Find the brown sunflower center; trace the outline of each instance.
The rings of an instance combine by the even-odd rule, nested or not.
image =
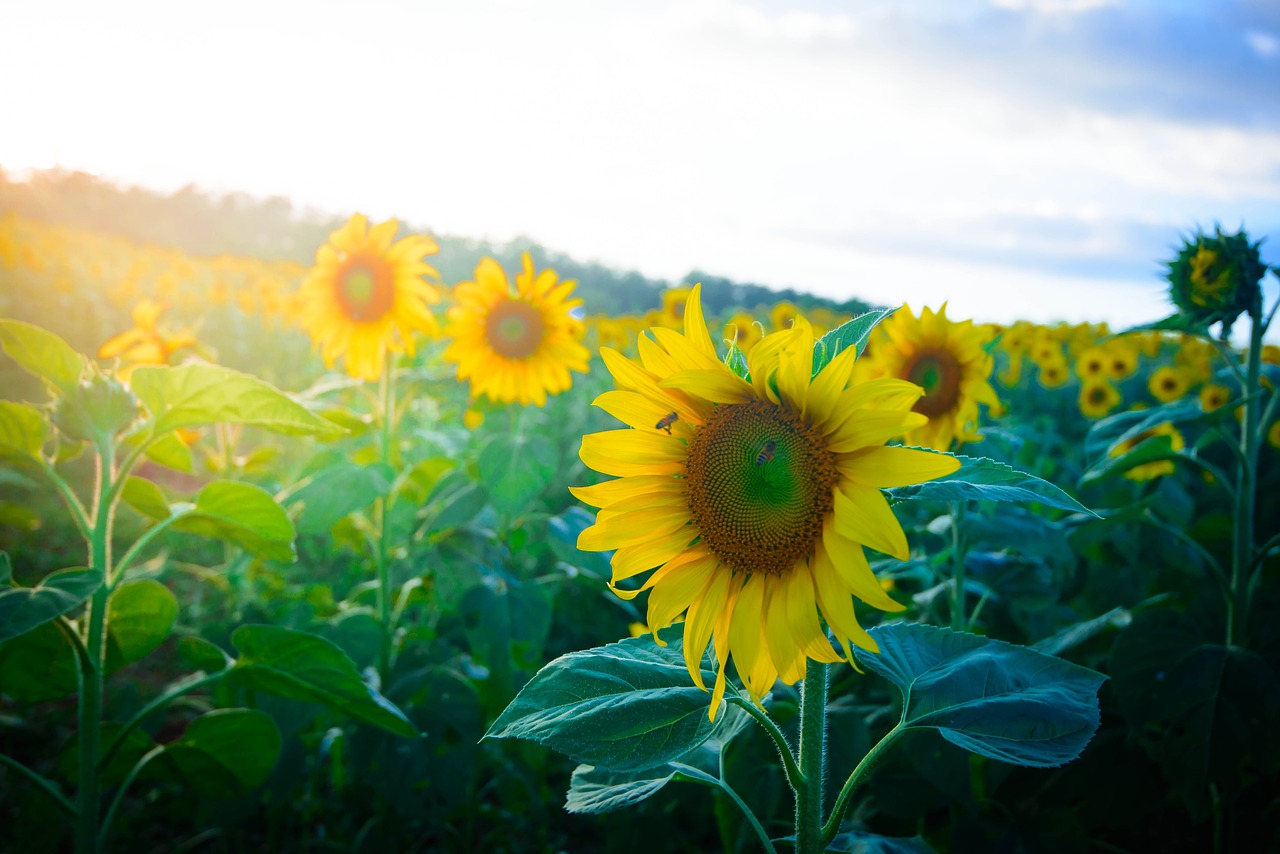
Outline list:
[[[961,366],[955,355],[947,349],[925,348],[918,351],[909,358],[903,368],[907,379],[923,388],[925,393],[912,409],[931,418],[950,412],[957,404],[960,394]]]
[[[1106,402],[1108,398],[1106,389],[1099,387],[1093,387],[1088,394],[1088,402],[1096,406]]]
[[[688,449],[685,497],[703,542],[724,562],[737,571],[782,574],[813,553],[825,520],[833,506],[833,491],[839,481],[835,455],[827,450],[825,438],[815,427],[767,400],[717,407],[707,421],[697,429]]]
[[[347,260],[339,271],[335,281],[335,295],[343,313],[352,320],[358,322],[368,322],[380,319],[392,309],[395,295],[394,278],[390,269],[377,259],[354,257]]]
[[[511,359],[521,359],[529,357],[536,353],[544,337],[545,325],[540,312],[533,306],[521,300],[508,298],[493,307],[489,312],[485,324],[485,336],[490,347],[501,356]]]

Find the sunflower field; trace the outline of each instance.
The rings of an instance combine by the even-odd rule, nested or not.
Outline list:
[[[527,251],[514,264],[486,254],[459,274],[447,242],[357,214],[303,251],[313,262],[191,252],[0,211],[0,851],[532,851],[1067,852],[1280,850],[1280,349],[1265,342],[1276,309],[1263,298],[1269,269],[1245,232],[1194,232],[1166,263],[1171,315],[1136,329],[1022,322],[1000,328],[935,307],[708,303],[709,282],[692,280],[631,313],[593,306],[575,280]]]

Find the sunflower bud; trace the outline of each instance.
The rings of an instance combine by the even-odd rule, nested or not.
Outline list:
[[[1174,260],[1166,263],[1171,299],[1185,317],[1199,325],[1207,326],[1221,321],[1227,329],[1241,312],[1249,311],[1261,297],[1260,282],[1267,269],[1260,259],[1258,243],[1250,244],[1246,233],[1242,230],[1234,234],[1225,234],[1218,225],[1212,237],[1198,231],[1193,239],[1185,242]]]

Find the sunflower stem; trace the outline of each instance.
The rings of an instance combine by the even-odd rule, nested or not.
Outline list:
[[[847,812],[853,794],[859,784],[868,773],[880,757],[905,731],[901,719],[888,734],[871,748],[851,773],[838,795],[831,814],[822,829],[821,845],[825,847],[834,837]]]
[[[828,682],[828,665],[808,658],[805,678],[802,684],[800,698],[799,764],[802,780],[796,791],[795,837],[797,854],[820,854],[823,848],[821,841],[826,738],[826,706]]]
[[[379,673],[384,691],[390,674],[394,634],[390,572],[388,553],[388,532],[389,496],[380,496],[376,502],[377,536],[374,550],[377,575],[376,598],[378,617],[383,636],[379,662]],[[394,363],[390,349],[384,346],[383,361],[383,370],[380,382],[380,461],[385,471],[390,468],[395,415]]]
[[[1228,646],[1241,645],[1247,631],[1249,597],[1247,583],[1254,556],[1254,521],[1259,441],[1258,428],[1261,400],[1258,396],[1260,384],[1262,339],[1265,325],[1260,294],[1250,309],[1251,332],[1242,387],[1244,399],[1239,438],[1239,468],[1235,508],[1232,567],[1230,584],[1231,592],[1226,617],[1226,642]]]
[[[967,625],[965,595],[965,560],[967,548],[961,533],[961,526],[965,505],[961,502],[952,502],[950,506],[951,514],[951,555],[953,567],[951,609],[951,627],[957,631],[966,631]]]
[[[795,760],[792,749],[785,735],[768,714],[757,707],[749,700],[741,697],[732,696],[727,699],[728,703],[740,707],[758,722],[774,742],[783,763],[787,781],[792,790],[798,792],[803,784],[803,776]]]

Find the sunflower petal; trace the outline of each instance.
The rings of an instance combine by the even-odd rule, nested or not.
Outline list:
[[[701,305],[700,296],[701,286],[698,282],[693,287],[687,300],[684,315],[684,332],[686,340],[694,347],[712,360],[716,360],[716,351],[710,336]]]
[[[834,525],[837,532],[849,539],[903,560],[909,559],[909,550],[904,531],[885,498],[879,489],[846,482],[841,484],[834,492]]]
[[[893,446],[878,446],[857,451],[839,461],[837,467],[843,476],[863,485],[881,488],[891,488],[924,482],[953,473],[960,467],[960,459],[950,455]]]
[[[681,389],[713,403],[727,404],[747,402],[755,398],[750,386],[727,369],[723,368],[716,370],[685,370],[677,372],[661,380],[658,385],[664,388]]]
[[[726,567],[713,573],[706,588],[690,605],[686,616],[683,641],[683,652],[688,671],[694,683],[702,690],[707,690],[701,675],[701,663],[715,626],[726,607],[731,574]]]
[[[822,530],[822,544],[829,560],[837,575],[849,592],[868,604],[881,610],[892,612],[903,611],[905,607],[888,595],[870,568],[861,545],[841,535],[836,529],[834,524],[829,520]]]
[[[668,534],[654,536],[650,539],[633,545],[620,547],[616,550],[611,560],[612,574],[612,582],[615,583],[662,565],[674,559],[689,549],[691,542],[698,536],[698,531],[691,525],[676,528]]]
[[[602,508],[643,495],[658,494],[682,494],[682,481],[666,475],[640,475],[621,478],[583,487],[569,487],[569,491],[577,498],[587,504],[598,508]]]

